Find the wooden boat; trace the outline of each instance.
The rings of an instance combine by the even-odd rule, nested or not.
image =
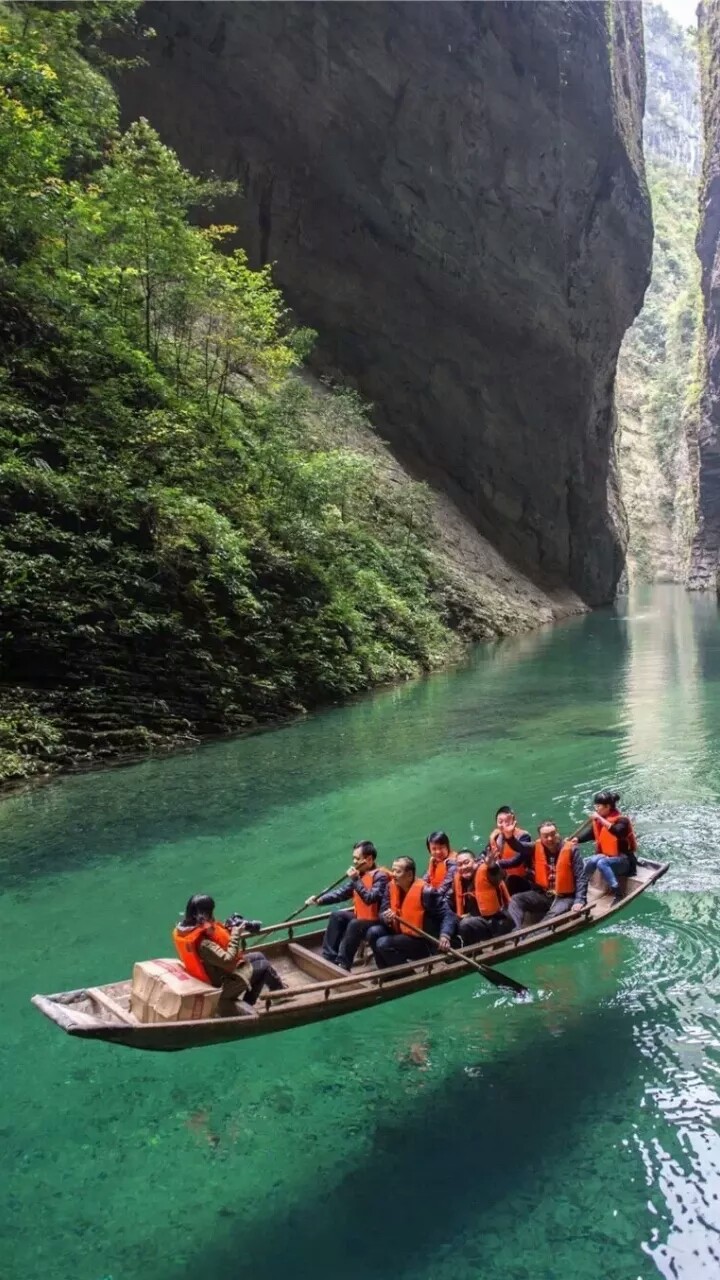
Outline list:
[[[434,987],[471,974],[476,982],[483,979],[465,963],[439,954],[395,968],[378,971],[368,960],[349,975],[321,956],[322,929],[313,928],[329,914],[268,928],[262,934],[284,931],[285,938],[264,944],[252,937],[251,948],[265,952],[290,990],[262,995],[256,1007],[234,1017],[141,1023],[130,1012],[130,981],[31,998],[33,1005],[71,1036],[102,1040],[143,1050],[172,1051],[218,1044],[284,1030],[357,1011]],[[517,932],[467,947],[465,953],[487,966],[498,965],[575,936],[613,918],[665,874],[669,865],[638,859],[637,875],[626,880],[624,897],[615,904],[596,875],[591,883],[586,908],[527,926]]]

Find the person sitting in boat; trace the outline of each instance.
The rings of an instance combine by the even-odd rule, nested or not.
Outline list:
[[[477,862],[471,850],[463,849],[457,854],[456,869],[453,876],[452,900],[458,920],[457,932],[463,945],[469,945],[510,931],[513,927],[506,910],[510,898],[498,860],[498,853],[489,853]]]
[[[509,806],[501,806],[496,813],[496,825],[489,838],[488,851],[498,855],[501,868],[505,874],[507,887],[510,895],[527,890],[532,885],[531,870],[533,843],[530,833],[518,826],[516,815]]]
[[[516,930],[522,927],[524,912],[532,913],[541,918],[551,918],[584,905],[582,893],[583,860],[575,842],[562,840],[555,822],[548,820],[541,823],[538,828],[538,838],[533,848],[531,868],[535,885],[511,896],[508,913]]]
[[[429,855],[429,862],[424,878],[426,884],[445,893],[450,892],[456,865],[456,854],[452,852],[449,837],[444,831],[434,831],[426,839],[426,845]]]
[[[259,922],[247,921],[241,916],[231,917],[224,926],[214,919],[215,903],[212,897],[198,893],[189,899],[183,916],[172,935],[179,958],[190,975],[221,989],[217,1012],[220,1017],[237,1015],[239,1002],[252,1006],[265,985],[272,991],[282,990],[285,986],[269,960],[260,952],[243,952],[241,940],[251,932],[257,932],[261,927]]]
[[[411,857],[401,857],[394,860],[390,879],[381,905],[380,922],[369,929],[367,939],[378,967],[383,969],[428,956],[438,949],[445,951],[450,948],[452,938],[457,930],[457,918],[446,894],[428,885],[416,876],[416,864]],[[423,938],[418,929],[431,936]]]
[[[594,813],[589,815],[588,824],[574,839],[575,844],[595,840],[596,854],[585,860],[582,881],[582,906],[586,902],[589,880],[596,869],[600,872],[613,896],[614,901],[620,901],[623,895],[617,878],[634,875],[637,869],[636,857],[637,843],[631,820],[622,814],[618,808],[620,793],[605,789],[594,796]]]
[[[350,972],[357,951],[369,929],[379,919],[380,907],[390,877],[386,869],[377,867],[377,851],[372,841],[360,841],[353,847],[352,864],[347,873],[348,881],[337,889],[307,899],[305,905],[333,905],[352,899],[352,909],[333,912],[327,925],[322,946],[323,957]]]

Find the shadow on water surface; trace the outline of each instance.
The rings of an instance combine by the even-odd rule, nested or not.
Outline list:
[[[318,1167],[315,1183],[284,1212],[268,1212],[260,1227],[243,1225],[243,1210],[232,1204],[220,1209],[217,1234],[182,1275],[188,1280],[202,1270],[239,1280],[251,1273],[265,1280],[280,1280],[290,1272],[304,1280],[360,1280],[364,1277],[393,1277],[432,1274],[427,1269],[433,1254],[470,1230],[456,1258],[456,1280],[490,1280],[489,1258],[480,1246],[497,1210],[512,1204],[515,1213],[525,1216],[537,1206],[539,1181],[553,1177],[554,1166],[583,1146],[585,1132],[604,1110],[622,1123],[625,1093],[639,1066],[632,1021],[620,1007],[607,1006],[555,1023],[538,1017],[531,1057],[526,1043],[513,1045],[483,1064],[470,1064],[429,1085],[419,1072],[415,1093],[398,1088],[397,1102],[388,1097],[363,1153],[336,1183]],[[330,1166],[343,1147],[343,1132],[328,1131],[323,1164]],[[608,1162],[606,1185],[596,1185],[596,1191],[612,1200],[618,1160]],[[592,1237],[594,1224],[576,1214],[577,1244]],[[374,1098],[367,1107],[368,1125],[373,1123]],[[572,1195],[572,1187],[560,1184],[557,1194]],[[634,1277],[642,1263],[639,1240],[635,1241],[638,1258]],[[261,1204],[265,1192],[259,1184],[254,1190]],[[551,1271],[521,1273],[555,1276]],[[283,1157],[292,1163],[292,1150]]]
[[[498,802],[492,778],[499,743],[522,755],[537,739],[538,724],[589,701],[585,726],[595,724],[603,709],[597,681],[602,666],[622,669],[627,648],[624,634],[604,617],[571,619],[559,628],[478,647],[461,667],[401,686],[376,691],[344,707],[330,708],[297,723],[241,739],[205,745],[192,753],[64,780],[31,793],[8,797],[3,803],[6,820],[0,833],[0,885],[21,892],[37,878],[97,865],[109,856],[131,863],[159,847],[198,840],[231,839],[246,827],[262,827],[261,838],[294,807],[303,815],[315,804],[399,784],[411,790],[413,807],[426,798],[436,768],[449,763],[459,775],[472,764],[481,783],[490,758],[493,763],[483,801],[484,817],[489,825]],[[418,832],[452,822],[453,814],[431,812],[429,807]]]

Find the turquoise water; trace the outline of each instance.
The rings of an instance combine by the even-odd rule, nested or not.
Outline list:
[[[6,958],[0,976],[2,1026],[0,1126],[7,1211],[2,1213],[1,1274],[31,1280],[194,1280],[198,1273],[255,1280],[365,1280],[369,1276],[407,1280],[634,1280],[720,1276],[720,991],[718,985],[720,880],[720,630],[716,603],[662,587],[610,611],[478,650],[465,668],[336,709],[289,728],[166,761],[66,781],[4,803],[0,811],[0,876],[5,894]],[[30,994],[110,981],[128,974],[135,958],[168,953],[168,931],[191,891],[213,892],[223,914],[238,909],[270,921],[337,876],[356,838],[374,838],[385,862],[402,851],[423,855],[425,832],[446,825],[456,845],[483,843],[498,803],[514,803],[527,826],[552,815],[566,830],[578,825],[594,788],[617,780],[648,855],[672,861],[668,877],[615,924],[509,967],[535,994],[522,1004],[473,978],[377,1010],[254,1042],[164,1056],[69,1040],[28,1006]]]

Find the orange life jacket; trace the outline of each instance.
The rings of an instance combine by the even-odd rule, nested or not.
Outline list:
[[[516,856],[516,852],[508,845],[504,837],[501,835],[491,842],[491,846],[500,856],[500,865],[512,858]],[[508,869],[506,874],[524,878],[530,878],[530,868],[525,863],[521,863]],[[524,829],[518,829],[515,833],[515,839],[528,834]]]
[[[209,924],[203,924],[190,931],[181,932],[177,926],[173,931],[172,937],[179,957],[186,971],[192,976],[203,982],[210,983],[210,978],[200,958],[197,948],[202,938],[207,937],[223,948],[227,948],[230,941],[230,933],[224,926],[216,922]]]
[[[568,842],[564,842],[555,861],[555,874],[553,888],[555,893],[559,896],[569,896],[575,893],[576,886],[572,863],[573,848]],[[551,875],[549,862],[542,842],[537,840],[534,847],[534,872],[535,882],[538,887],[546,890],[550,888]]]
[[[480,915],[488,917],[496,914],[504,908],[510,900],[510,895],[505,883],[501,881],[497,884],[493,884],[489,877],[489,869],[486,863],[482,862],[476,871],[475,880],[475,895]]]
[[[458,916],[465,914],[465,897],[470,894],[475,897],[479,914],[486,917],[493,916],[503,909],[511,899],[506,884],[502,880],[496,885],[489,880],[487,864],[481,863],[475,871],[471,887],[469,889],[464,886],[459,872],[456,872],[453,880],[454,890],[455,909]]]
[[[454,859],[450,853],[448,858],[437,862],[431,857],[428,865],[427,874],[429,886],[438,890],[442,885],[446,877],[454,865]]]
[[[606,856],[618,856],[621,851],[619,847],[621,838],[613,835],[598,819],[594,818],[592,822],[594,837],[598,852]],[[614,822],[623,816],[628,823],[628,835],[623,839],[627,844],[627,851],[632,855],[637,851],[637,842],[632,824],[628,818],[616,811],[607,815],[606,821]]]
[[[476,872],[473,872],[472,878],[468,886],[465,885],[459,871],[456,871],[453,878],[454,898],[456,915],[461,916],[468,913],[466,910],[466,898],[469,896],[475,897],[475,886]]]
[[[379,903],[373,904],[366,904],[358,892],[354,890],[353,895],[354,912],[357,919],[377,920],[379,916]],[[366,889],[371,889],[376,875],[382,869],[377,867],[364,874],[361,878],[361,882]]]
[[[401,891],[395,881],[391,880],[389,892],[390,910],[401,916],[411,924],[424,931],[425,923],[425,914],[422,902],[422,895],[426,886],[421,879],[417,878],[412,883],[401,902]],[[413,930],[400,923],[396,922],[393,927],[395,931],[415,937],[419,936]]]

